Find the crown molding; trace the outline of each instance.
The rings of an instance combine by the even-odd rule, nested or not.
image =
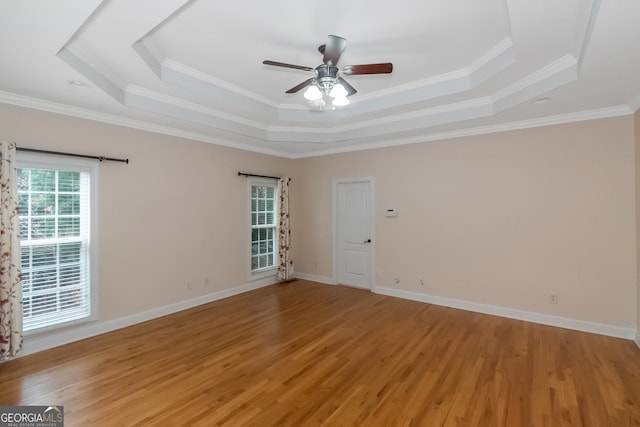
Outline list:
[[[576,122],[603,119],[624,116],[633,114],[632,110],[625,105],[558,115],[526,120],[516,121],[493,125],[474,127],[451,131],[428,134],[404,138],[396,138],[377,143],[370,143],[322,149],[289,157],[294,159],[313,157],[351,152],[371,149],[375,149],[437,141],[511,131],[572,123]]]
[[[552,116],[493,125],[469,128],[452,131],[428,134],[405,138],[393,138],[377,143],[369,143],[342,145],[338,147],[323,148],[300,154],[293,154],[289,151],[266,148],[248,142],[244,143],[226,138],[218,138],[198,133],[115,115],[100,113],[90,110],[0,91],[0,102],[6,104],[115,125],[145,131],[244,150],[286,158],[295,159],[350,152],[443,140],[516,130],[623,116],[634,114],[635,110],[625,105]]]
[[[149,132],[217,145],[253,152],[287,158],[291,158],[287,151],[273,149],[260,146],[254,143],[245,143],[225,138],[220,138],[172,127],[112,114],[100,113],[91,110],[63,104],[0,91],[0,103],[47,112],[77,118]]]

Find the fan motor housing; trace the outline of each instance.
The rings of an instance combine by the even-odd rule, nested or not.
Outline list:
[[[335,83],[338,76],[339,71],[338,67],[331,65],[323,64],[316,67],[317,83],[320,89],[325,93],[329,93],[333,87]]]

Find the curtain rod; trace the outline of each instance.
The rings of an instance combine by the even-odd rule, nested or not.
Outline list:
[[[47,154],[60,155],[68,156],[73,157],[85,158],[99,160],[100,162],[105,161],[111,161],[120,162],[128,164],[130,159],[123,159],[100,156],[89,155],[63,152],[44,150],[27,148],[17,147],[15,148],[20,151],[39,153]]]
[[[270,176],[253,174],[241,172],[238,172],[238,176],[253,177],[263,178],[274,179],[279,179],[282,177],[274,176]],[[289,178],[289,181],[291,181],[291,178]]]

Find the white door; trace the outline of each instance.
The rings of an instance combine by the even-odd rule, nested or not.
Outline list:
[[[361,288],[371,289],[371,242],[372,235],[371,206],[371,182],[366,182],[337,183],[337,217],[338,283]]]

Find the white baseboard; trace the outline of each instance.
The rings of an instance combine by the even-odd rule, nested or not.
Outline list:
[[[219,291],[138,313],[111,320],[90,322],[54,332],[49,331],[45,334],[25,336],[21,356],[34,353],[91,337],[177,312],[260,288],[276,283],[273,277],[263,279],[250,282],[243,285]]]
[[[558,327],[603,335],[633,340],[635,338],[637,344],[640,346],[638,335],[635,329],[562,317],[539,313],[525,311],[467,301],[391,288],[383,287],[374,287],[373,292],[380,294],[437,305],[492,315]]]
[[[123,317],[102,322],[98,321],[75,326],[67,329],[40,335],[34,335],[25,337],[21,356],[34,353],[91,337],[184,310],[277,283],[270,277],[264,279],[250,282],[243,285],[215,292],[194,298]],[[584,321],[484,304],[385,287],[374,287],[373,292],[380,294],[438,305],[548,325],[634,340],[640,348],[640,333],[630,328]],[[303,273],[296,273],[293,277],[331,285],[335,284],[331,278]]]
[[[307,280],[317,282],[325,284],[334,285],[336,284],[331,277],[322,276],[304,273],[296,272],[293,276],[300,279]]]

